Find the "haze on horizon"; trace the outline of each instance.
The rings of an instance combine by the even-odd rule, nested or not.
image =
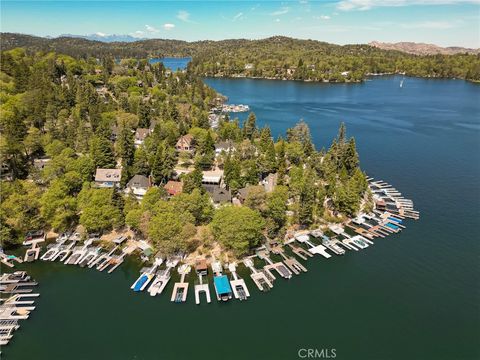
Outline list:
[[[127,1],[38,1],[2,0],[0,28],[2,32],[11,32],[42,36],[58,36],[64,34],[82,35],[95,34],[101,37],[114,34],[131,36],[135,38],[160,38],[192,41],[199,40],[218,40],[236,38],[258,39],[278,35],[304,39],[314,39],[338,44],[357,43],[367,43],[373,40],[385,42],[400,42],[404,41],[428,43],[444,46],[480,47],[480,0],[382,0],[272,1],[143,1],[139,2]]]

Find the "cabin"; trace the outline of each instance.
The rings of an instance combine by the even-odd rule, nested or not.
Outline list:
[[[144,142],[146,138],[150,133],[150,129],[146,128],[138,128],[135,133],[134,140],[134,146],[137,148],[141,146]]]
[[[222,182],[223,174],[223,170],[214,170],[212,171],[203,171],[202,176],[202,185],[206,190],[212,194],[213,194],[214,189],[220,187],[220,186]]]
[[[188,134],[187,135],[181,136],[178,140],[175,147],[177,151],[180,151],[193,152],[194,148],[194,140],[192,135]]]
[[[231,192],[229,189],[218,187],[214,187],[213,191],[211,194],[212,200],[214,204],[219,204],[228,203],[232,201],[232,197]]]
[[[151,182],[150,179],[142,175],[134,175],[127,184],[126,186],[125,193],[130,193],[134,195],[138,200],[141,200],[147,191],[151,186]]]
[[[164,186],[165,190],[167,191],[169,195],[174,196],[182,193],[183,191],[183,184],[181,181],[177,181],[169,180]]]
[[[95,176],[95,186],[105,188],[120,187],[120,185],[122,170],[120,169],[105,169],[97,168]]]
[[[208,273],[208,268],[207,264],[206,259],[198,259],[196,260],[195,269],[197,274],[199,275],[206,276]]]

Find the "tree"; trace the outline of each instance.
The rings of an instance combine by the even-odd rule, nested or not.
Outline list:
[[[265,222],[259,213],[247,207],[242,207],[226,206],[217,210],[210,225],[215,239],[221,243],[224,247],[233,251],[238,256],[245,255],[252,248],[260,243],[264,237],[262,232],[265,226]]]
[[[243,128],[244,138],[246,138],[252,140],[255,134],[256,130],[256,118],[255,113],[251,112],[248,117],[244,124]]]
[[[252,209],[262,213],[266,210],[266,197],[267,195],[263,186],[260,185],[256,186],[248,186],[248,193],[244,205]]]
[[[229,154],[226,159],[224,166],[224,177],[226,185],[232,190],[238,190],[241,186],[241,168],[239,160],[236,157]]]
[[[175,152],[173,148],[169,147],[167,148],[163,142],[158,147],[155,155],[152,169],[152,173],[155,183],[158,184],[165,182],[172,175],[174,167],[176,163]]]
[[[131,130],[127,127],[123,127],[121,131],[117,140],[118,155],[122,160],[122,166],[127,166],[129,167],[133,165],[134,161],[134,154],[135,150],[134,145],[134,136]]]
[[[148,159],[148,154],[143,146],[141,146],[136,149],[134,154],[133,171],[136,174],[147,176],[150,174],[150,167]]]
[[[40,199],[40,213],[47,223],[56,231],[64,231],[71,227],[76,219],[76,213],[77,209],[76,204],[76,198],[70,195],[70,190],[64,178],[60,178],[53,181],[52,182]]]
[[[138,122],[138,127],[143,128],[149,128],[151,123],[151,108],[148,103],[144,102],[145,101],[140,101],[138,108],[138,118],[139,124]]]
[[[276,186],[271,193],[267,194],[266,207],[266,214],[272,225],[270,230],[275,234],[283,227],[285,226],[287,218],[286,217],[288,194],[288,188],[285,186]]]
[[[90,155],[94,163],[96,168],[115,168],[116,163],[114,154],[112,146],[110,141],[104,137],[96,135],[92,138],[90,142]]]
[[[203,178],[203,174],[200,168],[200,167],[197,166],[193,171],[183,176],[183,192],[188,194],[193,192],[196,188],[197,189],[201,192],[203,191],[202,182]]]

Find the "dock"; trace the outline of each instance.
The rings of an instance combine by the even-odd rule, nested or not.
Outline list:
[[[283,248],[279,246],[272,248],[272,253],[279,254],[283,259],[283,261],[288,268],[296,275],[298,275],[302,272],[308,272],[307,268],[302,265],[299,261],[292,257],[287,256]]]
[[[177,303],[185,302],[187,297],[188,289],[189,285],[188,282],[185,282],[185,276],[191,271],[191,267],[185,264],[181,266],[180,266],[178,270],[178,272],[181,276],[181,278],[180,282],[175,283],[171,298],[171,301]]]
[[[326,247],[322,245],[317,245],[313,244],[310,240],[309,235],[297,235],[295,238],[298,242],[304,244],[308,247],[309,247],[308,251],[313,254],[318,254],[326,258],[330,258],[332,256],[326,251]]]
[[[300,247],[292,245],[291,243],[287,245],[291,248],[291,249],[293,253],[299,257],[304,260],[308,260],[308,257],[313,257],[313,254]]]
[[[32,311],[35,310],[34,302],[34,298],[38,297],[39,293],[31,293],[33,289],[32,287],[38,284],[30,278],[24,270],[9,274],[3,274],[0,278],[2,285],[0,285],[0,292],[3,294],[12,294],[8,298],[0,297],[0,346],[6,346],[13,337],[14,331],[20,328],[18,320],[28,319]],[[15,289],[22,290],[15,292],[10,289]]]
[[[251,277],[254,282],[257,286],[260,291],[267,291],[273,288],[273,284],[271,280],[266,276],[264,272],[258,271],[254,266],[253,262],[251,258],[246,258],[243,262],[246,267],[250,269],[251,273],[250,277]]]
[[[235,298],[241,300],[247,300],[248,297],[250,297],[250,294],[244,280],[237,275],[236,270],[237,264],[235,263],[230,263],[228,267],[233,276],[233,280],[230,280],[230,282],[233,292]]]
[[[195,294],[195,301],[197,305],[200,304],[200,294],[205,292],[205,296],[208,304],[209,303],[211,302],[211,298],[210,291],[208,283],[203,283],[203,275],[199,274],[198,276],[199,280],[199,284],[196,284],[194,288]]]

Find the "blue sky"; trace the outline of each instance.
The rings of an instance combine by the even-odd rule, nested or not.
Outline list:
[[[374,40],[389,42],[407,41],[424,42],[447,46],[480,47],[480,0],[340,0],[312,1],[308,0],[292,1],[60,1],[16,1],[1,0],[1,32],[17,32],[42,36],[66,34],[128,34],[141,38],[164,38],[190,40],[237,38],[253,39],[279,35],[320,40],[339,44],[354,43],[364,43]]]

